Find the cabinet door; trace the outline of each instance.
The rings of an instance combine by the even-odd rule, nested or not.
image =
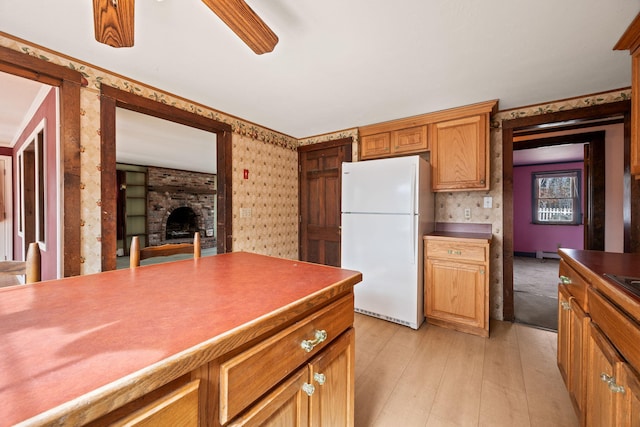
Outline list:
[[[431,124],[431,142],[432,186],[434,191],[465,190],[469,189],[480,190],[489,188],[487,177],[489,172],[488,143],[488,115],[484,114]]]
[[[587,344],[587,360],[586,381],[587,391],[585,421],[587,426],[616,426],[616,406],[618,394],[615,389],[618,385],[615,375],[622,361],[621,357],[597,327],[592,323],[589,327],[589,336]]]
[[[393,132],[392,151],[399,154],[412,153],[418,153],[426,151],[428,149],[427,134],[427,126],[425,125],[399,130]]]
[[[558,308],[557,363],[559,369],[566,386],[570,388],[570,379],[569,375],[571,327],[571,312],[570,295],[565,285],[558,285]]]
[[[426,270],[427,277],[425,295],[426,302],[425,306],[426,316],[459,324],[480,328],[486,328],[486,284],[485,266],[480,265],[446,261],[428,258]]]
[[[354,362],[355,336],[352,328],[350,329],[320,355],[310,363],[310,382],[316,388],[311,396],[311,402],[309,414],[311,426],[354,426]]]
[[[570,320],[571,324],[569,344],[570,344],[569,374],[569,381],[568,388],[572,399],[579,410],[580,414],[584,414],[586,393],[584,369],[586,364],[586,358],[585,345],[590,319],[581,308],[576,299],[572,297],[569,301],[570,305]]]
[[[361,137],[360,152],[360,159],[368,159],[372,158],[385,157],[391,155],[391,136],[390,132],[385,132],[383,133],[365,136]]]
[[[626,363],[622,363],[617,375],[618,381],[624,388],[624,393],[621,394],[621,405],[618,410],[618,419],[617,426],[640,426],[640,379],[637,373]]]
[[[309,398],[307,392],[304,391],[308,378],[308,369],[306,365],[301,368],[292,376],[252,407],[249,411],[226,425],[227,427],[248,426],[275,427],[304,427],[308,426],[308,418]]]

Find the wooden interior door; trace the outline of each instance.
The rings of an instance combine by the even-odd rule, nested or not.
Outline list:
[[[299,197],[300,205],[299,260],[334,266],[340,266],[340,235],[341,213],[341,166],[343,161],[351,161],[352,153],[352,138],[347,138],[329,142],[299,147]]]

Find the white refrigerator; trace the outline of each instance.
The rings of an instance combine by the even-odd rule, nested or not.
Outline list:
[[[418,156],[409,156],[342,164],[341,267],[360,271],[364,278],[354,289],[356,311],[417,329],[424,322],[423,301],[423,235],[434,230],[434,196],[431,190],[430,167],[427,161]]]

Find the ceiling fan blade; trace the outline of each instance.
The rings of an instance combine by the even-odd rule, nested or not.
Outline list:
[[[270,53],[278,42],[278,37],[246,3],[242,0],[202,0],[219,18],[257,54]]]
[[[132,47],[134,43],[134,6],[135,0],[93,0],[94,24],[95,37],[97,41],[114,47]]]

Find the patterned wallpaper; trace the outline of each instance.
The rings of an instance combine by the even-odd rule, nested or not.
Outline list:
[[[357,162],[359,153],[358,147],[359,139],[358,128],[354,128],[350,129],[322,135],[305,138],[299,140],[299,145],[302,146],[326,142],[349,137],[353,138],[352,151],[352,160]]]
[[[294,138],[281,134],[154,88],[39,46],[0,34],[0,45],[81,72],[88,82],[88,86],[81,89],[81,246],[82,275],[101,271],[100,176],[100,113],[99,91],[100,85],[105,84],[230,124],[234,133],[232,155],[234,168],[233,185],[238,187],[233,191],[233,226],[234,250],[244,250],[290,258],[297,258],[298,239],[297,234],[298,187],[297,182],[297,151],[298,141]],[[251,219],[240,218],[239,207],[252,207]],[[249,181],[242,180],[242,172],[245,168],[250,169]]]
[[[288,149],[234,133],[232,141],[233,145],[233,178],[232,182],[233,192],[233,251],[246,251],[285,258],[298,259],[298,194],[297,151]],[[244,169],[248,170],[248,179],[244,179]],[[241,215],[241,212],[248,213],[250,209],[250,214]]]

